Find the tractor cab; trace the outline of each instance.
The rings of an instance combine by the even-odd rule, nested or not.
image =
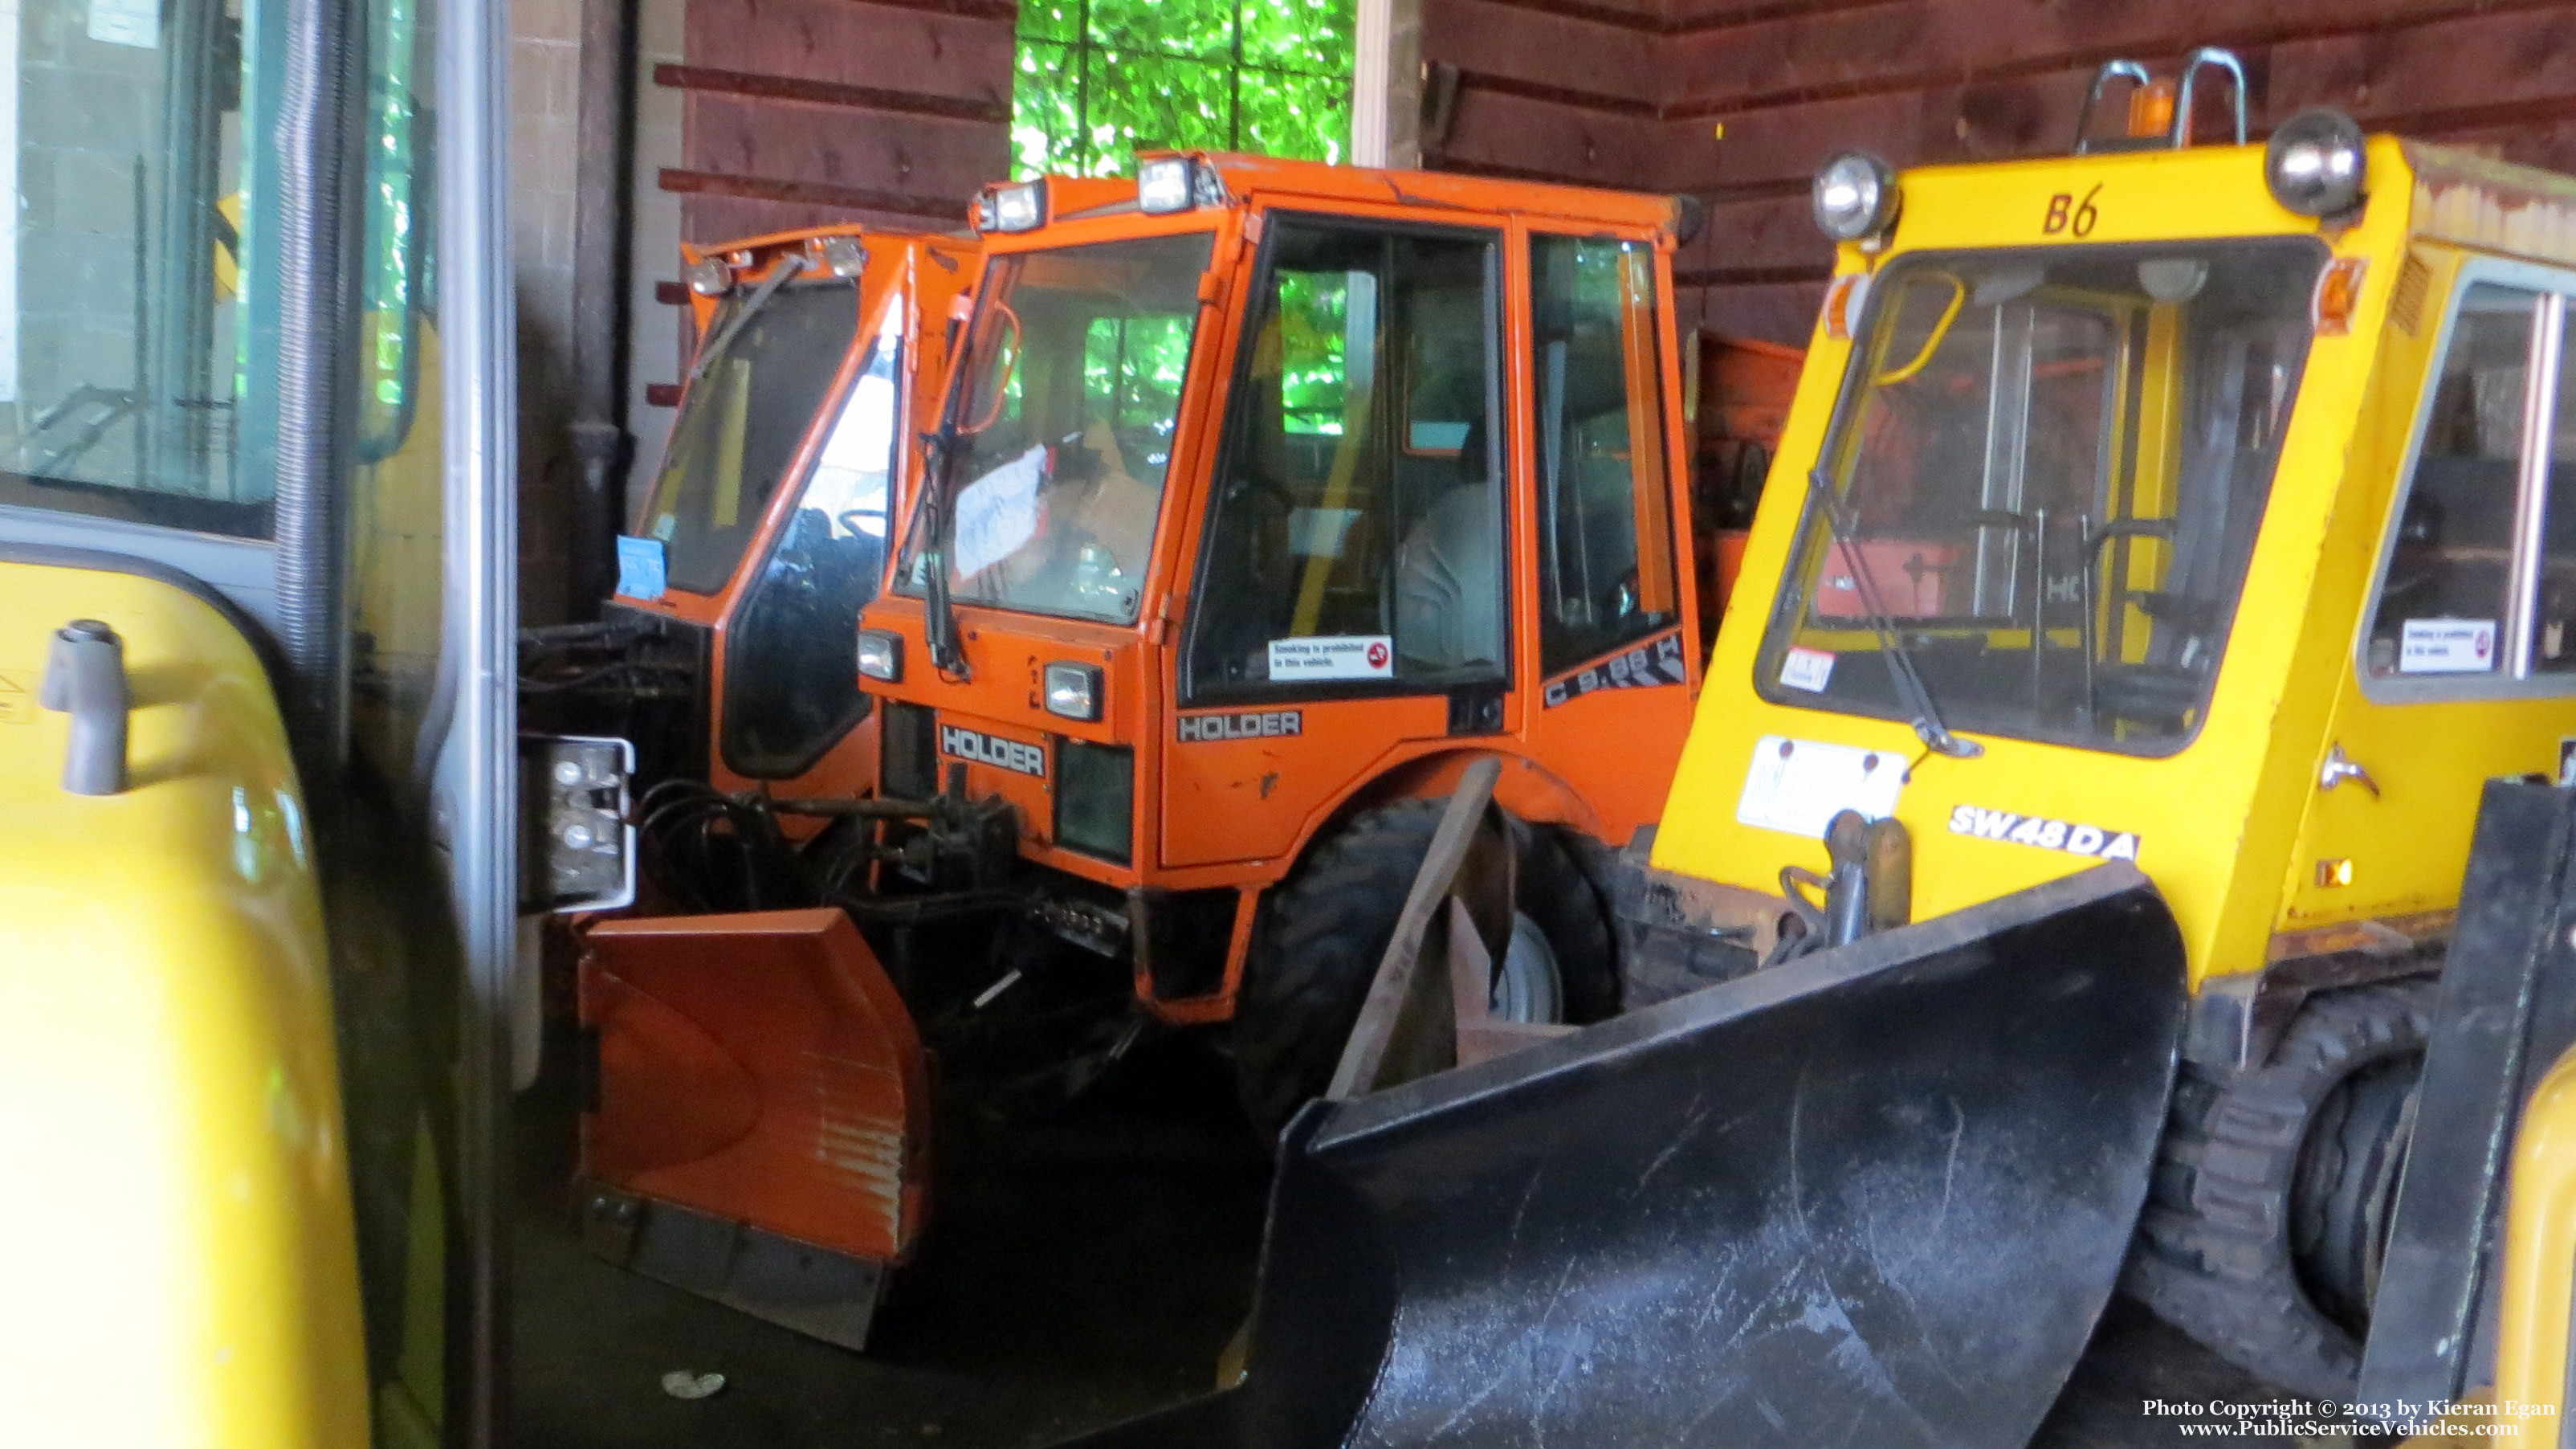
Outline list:
[[[977,821],[927,845],[989,852],[977,869],[934,874],[917,851],[894,876],[1005,887],[1061,935],[1133,968],[1136,996],[1167,1022],[1227,1020],[1283,928],[1274,888],[1374,811],[1441,794],[1480,755],[1509,759],[1502,804],[1579,855],[1621,843],[1651,816],[1686,721],[1701,648],[1686,528],[1689,478],[1668,273],[1682,211],[1671,199],[1242,157],[1146,156],[1137,181],[1055,177],[989,189],[975,206],[986,259],[890,591],[867,610],[858,650],[864,688],[884,699],[884,790],[901,799],[947,795]],[[1514,996],[1542,1014],[1607,1010],[1610,989],[1577,986],[1535,925]],[[1348,981],[1310,1030],[1338,1041],[1365,981]],[[1392,928],[1393,902],[1354,929],[1355,951]]]
[[[783,788],[793,793],[869,793],[877,747],[848,657],[859,608],[877,593],[919,463],[913,441],[937,407],[950,303],[972,280],[976,249],[970,240],[885,232],[843,225],[682,249],[697,338],[666,453],[620,547],[617,589],[603,624],[532,630],[522,658],[535,708],[568,691],[596,729],[636,741],[646,783],[679,776],[723,789]]]

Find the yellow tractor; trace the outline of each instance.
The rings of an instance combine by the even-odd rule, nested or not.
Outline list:
[[[1289,1129],[1247,1376],[1229,1392],[1104,1443],[1269,1442],[1256,1427],[1329,1401],[1352,1442],[2022,1442],[2047,1411],[2116,1283],[2260,1379],[2331,1404],[2442,1403],[2479,1382],[2494,1354],[2481,1260],[2516,1108],[2572,1024],[2550,1008],[2572,922],[2549,913],[2567,845],[2563,814],[2499,831],[2472,871],[2483,791],[2561,796],[2576,739],[2576,479],[2554,465],[2576,409],[2561,342],[2576,281],[2576,180],[2363,132],[2340,113],[2304,111],[2250,145],[2238,62],[2204,49],[2170,82],[2120,61],[2097,76],[2070,156],[1895,171],[1857,152],[1821,169],[1813,201],[1839,257],[1670,798],[1616,881],[1625,1015],[1572,1035],[1482,1021],[1471,1004],[1511,905],[1509,869],[1476,867],[1474,800],[1453,804],[1452,849],[1434,845],[1328,1101]],[[2130,124],[2093,124],[2124,83]]]
[[[2129,1283],[2168,1317],[2255,1373],[2320,1396],[2350,1387],[2358,1367],[2421,1060],[2484,779],[2561,772],[2576,725],[2576,484],[2552,463],[2576,407],[2560,358],[2573,251],[2550,222],[2576,203],[2576,181],[2361,132],[2329,111],[2291,117],[2264,146],[2188,146],[2192,77],[2227,78],[2231,61],[2199,55],[2176,99],[2136,92],[2174,145],[1892,174],[1865,156],[1840,158],[1818,179],[1817,206],[1841,259],[1745,566],[1771,587],[1723,638],[1644,881],[1647,976],[1729,975],[1858,934],[1904,893],[1915,918],[1939,917],[2119,859],[2143,869],[2177,920],[2192,1005],[2172,1119]],[[1823,837],[1839,811],[1901,824],[1912,862],[1872,869],[1858,831],[1838,868]]]

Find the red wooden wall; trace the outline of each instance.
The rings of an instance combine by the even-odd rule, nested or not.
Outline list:
[[[1897,164],[2048,154],[2066,148],[2087,82],[2103,59],[2130,56],[2165,74],[2195,45],[2227,45],[2248,65],[2255,136],[2305,105],[2339,105],[2371,128],[2478,147],[2506,158],[2576,171],[2576,5],[2560,0],[1710,0],[1424,0],[1424,56],[1459,67],[1460,97],[1446,138],[1426,138],[1427,165],[1694,194],[1710,202],[1709,225],[1681,262],[1683,323],[1794,342],[1806,340],[1829,254],[1806,214],[1808,177],[1834,151],[1864,147]]]
[[[661,188],[681,194],[684,238],[703,242],[832,221],[857,221],[916,230],[957,231],[976,188],[1007,171],[1010,76],[1016,9],[1015,0],[688,0],[686,63],[655,67],[654,81],[684,93],[683,165],[660,171]]]

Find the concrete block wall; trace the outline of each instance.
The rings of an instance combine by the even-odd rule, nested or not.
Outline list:
[[[584,607],[566,591],[571,571],[571,493],[575,477],[568,436],[575,236],[574,171],[577,155],[581,0],[511,0],[510,219],[514,243],[519,351],[522,614],[531,623],[559,621]]]

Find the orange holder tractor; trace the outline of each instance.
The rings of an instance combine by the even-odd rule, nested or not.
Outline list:
[[[1491,1010],[1511,1023],[1593,1022],[1620,1005],[1607,876],[1611,855],[1656,816],[1695,701],[1728,516],[1693,501],[1694,448],[1727,464],[1709,494],[1757,479],[1795,363],[1737,344],[1689,360],[1672,312],[1672,252],[1694,217],[1670,198],[1229,156],[1148,155],[1136,180],[1055,177],[988,189],[975,205],[981,262],[940,400],[923,399],[922,473],[889,577],[854,634],[875,787],[784,773],[754,792],[723,758],[700,815],[713,839],[678,907],[720,914],[607,922],[590,930],[582,999],[598,1062],[583,1199],[594,1242],[616,1259],[838,1342],[860,1345],[886,1267],[908,1254],[924,1219],[924,1029],[886,1003],[953,1020],[1053,972],[1117,970],[1133,1006],[1092,1052],[1119,1055],[1148,1027],[1226,1024],[1245,1108],[1272,1129],[1326,1085],[1448,795],[1471,764],[1498,761],[1522,906],[1493,978]],[[674,506],[724,482],[667,478],[639,526],[681,576],[696,511]],[[805,671],[762,677],[728,649],[719,737],[737,693],[839,689]],[[684,853],[648,808],[647,862]]]

